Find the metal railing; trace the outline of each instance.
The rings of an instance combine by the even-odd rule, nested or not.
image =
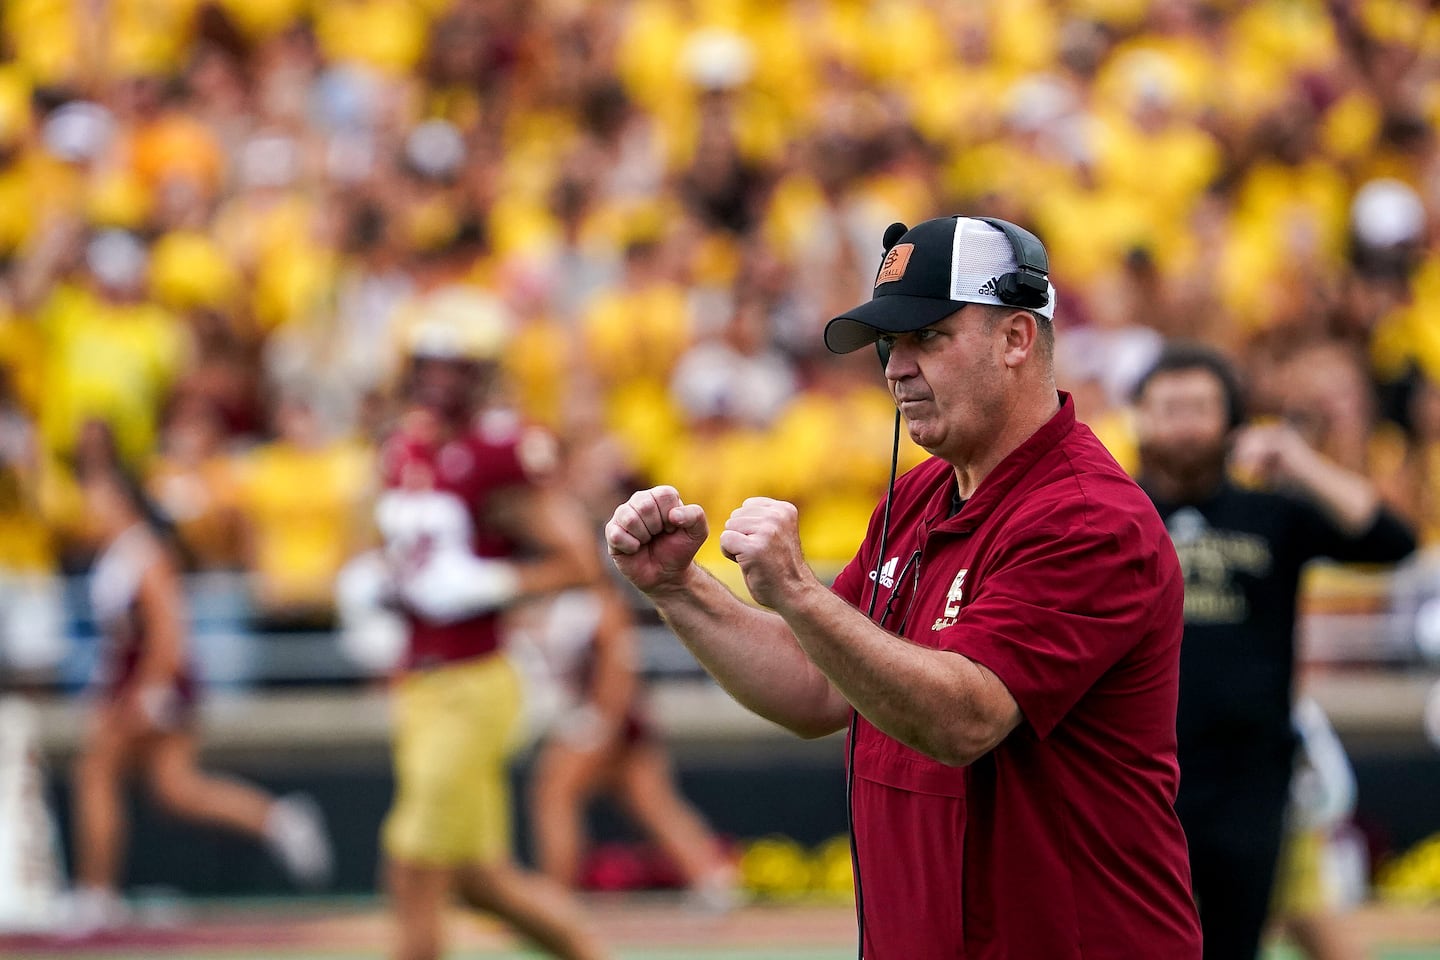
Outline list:
[[[184,585],[189,613],[189,660],[200,681],[207,686],[236,688],[305,685],[348,685],[370,682],[377,674],[347,655],[334,629],[299,630],[266,628],[254,600],[250,577],[242,573],[203,573],[187,575]],[[57,577],[50,581],[57,608],[54,616],[42,618],[57,625],[59,636],[46,643],[59,653],[52,666],[26,671],[26,683],[62,690],[78,690],[90,682],[99,664],[103,642],[89,602],[86,576]],[[641,670],[651,677],[693,679],[704,675],[690,654],[646,609],[637,609],[637,640]],[[0,637],[0,677],[6,672],[5,642]]]
[[[1297,642],[1303,658],[1312,663],[1397,669],[1419,667],[1440,657],[1440,555],[1424,555],[1393,572],[1331,568],[1313,579],[1304,598]],[[241,688],[304,685],[352,685],[372,681],[376,674],[348,657],[333,630],[275,630],[262,628],[247,575],[240,573],[191,574],[185,581],[190,613],[190,658],[200,680],[207,686]],[[84,576],[56,579],[61,657],[47,670],[28,672],[27,681],[62,691],[77,690],[91,680],[102,644],[91,612]],[[693,658],[636,595],[638,659],[643,672],[651,679],[694,679],[704,675]]]

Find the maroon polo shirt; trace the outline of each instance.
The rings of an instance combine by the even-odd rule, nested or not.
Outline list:
[[[949,767],[894,740],[859,717],[855,731],[852,798],[866,960],[1119,960],[1200,958],[1201,936],[1191,895],[1186,842],[1173,808],[1178,780],[1175,731],[1183,594],[1183,579],[1170,539],[1150,502],[1076,416],[1068,394],[1058,413],[987,476],[960,512],[951,516],[957,483],[951,465],[933,457],[897,481],[885,558],[878,558],[879,509],[860,551],[835,582],[835,592],[864,612],[877,588],[876,620],[917,644],[962,655],[993,670],[1015,699],[1025,719],[998,747],[966,767]]]

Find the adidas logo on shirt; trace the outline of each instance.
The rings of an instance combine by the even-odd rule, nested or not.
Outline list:
[[[879,580],[880,585],[888,589],[894,587],[896,574],[898,565],[898,557],[892,557],[885,562],[880,571]],[[873,569],[870,573],[870,579],[874,580],[877,578]]]

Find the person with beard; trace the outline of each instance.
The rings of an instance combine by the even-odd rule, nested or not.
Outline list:
[[[1270,899],[1289,788],[1296,737],[1291,722],[1297,598],[1302,568],[1315,557],[1358,563],[1393,563],[1415,548],[1414,536],[1384,507],[1373,485],[1364,477],[1332,463],[1310,448],[1293,428],[1280,422],[1243,428],[1241,388],[1229,364],[1219,355],[1195,344],[1169,345],[1135,390],[1141,483],[1167,525],[1185,574],[1185,596],[1177,731],[1181,780],[1176,807],[1189,840],[1193,886],[1200,912],[1206,959],[1239,960],[1257,955]],[[1256,484],[1242,487],[1230,479],[1232,471]]]

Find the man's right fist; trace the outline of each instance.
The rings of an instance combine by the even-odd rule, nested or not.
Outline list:
[[[674,486],[657,486],[634,494],[618,507],[605,529],[607,547],[618,569],[640,590],[648,593],[666,586],[679,584],[689,569],[696,553],[708,536],[708,523],[702,507],[694,504],[685,504]]]

